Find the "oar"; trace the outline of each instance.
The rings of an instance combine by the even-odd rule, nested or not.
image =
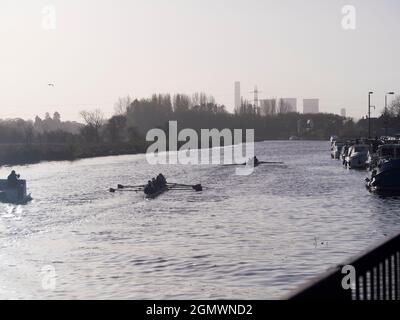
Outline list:
[[[260,162],[256,164],[258,165],[263,164],[284,164],[284,162],[267,162],[263,161],[261,162],[260,160]],[[248,163],[242,163],[240,164],[231,164],[221,165],[224,166],[241,166],[252,165]]]
[[[139,192],[144,190],[142,189],[130,189],[126,190],[122,189],[117,189],[111,188],[110,187],[109,192],[114,193],[118,191],[119,192],[123,192],[121,191],[128,192]]]
[[[193,185],[180,184],[174,183],[169,183],[167,184],[173,187],[186,187],[194,189],[197,192],[199,192],[203,190],[203,188],[201,184]]]
[[[267,162],[261,161],[263,162],[259,162],[259,164],[284,164],[284,162]]]
[[[240,164],[229,164],[221,165],[226,167],[231,166],[236,166],[247,165],[244,163]]]
[[[122,189],[135,188],[143,188],[146,186],[144,185],[138,185],[134,186],[124,185],[118,184],[117,187],[118,189]]]

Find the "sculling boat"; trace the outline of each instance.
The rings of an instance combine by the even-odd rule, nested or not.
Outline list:
[[[166,192],[170,190],[180,191],[189,190],[195,190],[196,192],[200,192],[204,189],[201,184],[192,185],[173,183],[168,183],[164,176],[160,174],[157,178],[150,181],[145,185],[133,185],[133,186],[118,184],[117,189],[111,188],[108,190],[112,193],[125,191],[130,192],[144,192],[144,199],[154,199]]]
[[[156,191],[153,193],[146,194],[145,192],[145,199],[154,199],[161,195],[162,194],[168,191],[170,189],[167,185],[163,187],[157,191]]]
[[[245,163],[227,164],[221,166],[240,166],[253,167],[257,167],[261,165],[282,165],[285,163],[281,162],[274,162],[260,161],[255,157],[254,157],[245,162]]]

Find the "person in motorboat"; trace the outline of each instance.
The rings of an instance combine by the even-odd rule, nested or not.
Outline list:
[[[18,183],[20,176],[19,174],[16,174],[15,170],[12,170],[12,171],[8,177],[7,180],[8,187],[12,188],[16,188],[18,186],[19,182]]]

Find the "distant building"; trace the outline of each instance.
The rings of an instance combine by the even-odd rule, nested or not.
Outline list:
[[[284,113],[297,112],[297,99],[295,98],[281,98],[279,104],[279,111],[280,113]]]
[[[347,113],[345,108],[342,108],[340,113],[342,117],[346,118],[347,117]]]
[[[319,99],[304,99],[303,102],[303,113],[306,114],[312,114],[319,113]]]
[[[277,113],[276,106],[276,99],[264,99],[260,100],[260,111],[261,115],[265,116],[268,115],[273,115]]]
[[[234,104],[235,112],[239,113],[241,108],[242,103],[241,92],[241,86],[239,81],[236,81],[234,84]]]

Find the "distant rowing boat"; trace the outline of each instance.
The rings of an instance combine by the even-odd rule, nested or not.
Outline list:
[[[254,167],[257,167],[261,165],[282,165],[285,163],[283,162],[273,162],[259,161],[254,163]],[[245,162],[247,163],[232,164],[228,164],[222,166],[253,166],[253,164],[251,163]]]

